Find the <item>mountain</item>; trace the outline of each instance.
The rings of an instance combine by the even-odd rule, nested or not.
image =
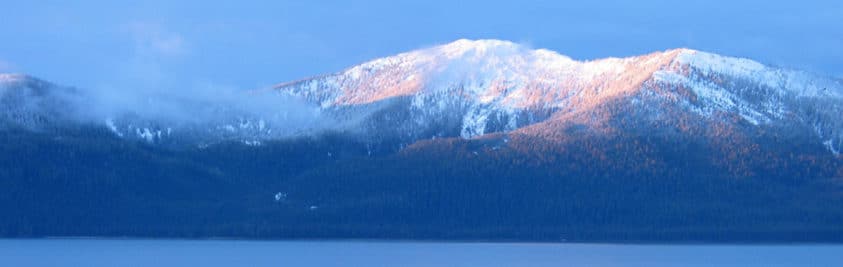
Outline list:
[[[369,238],[612,241],[843,241],[843,155],[843,85],[840,80],[795,70],[767,66],[751,60],[686,49],[676,49],[633,57],[578,61],[551,51],[495,40],[462,40],[366,62],[335,73],[245,92],[174,93],[92,90],[59,86],[24,75],[0,75],[0,178],[0,206],[8,219],[0,220],[0,236],[97,236],[305,238]]]
[[[535,135],[552,135],[565,125],[576,124],[585,128],[629,132],[635,128],[653,130],[653,125],[672,128],[663,130],[678,133],[693,130],[689,122],[702,128],[717,124],[732,125],[742,129],[771,128],[803,136],[804,142],[819,143],[838,156],[843,143],[843,124],[840,120],[843,85],[840,80],[799,71],[765,66],[752,60],[722,56],[689,49],[676,49],[635,57],[577,61],[549,50],[531,49],[505,40],[464,40],[370,61],[333,74],[276,85],[271,89],[219,96],[128,94],[132,98],[147,99],[127,101],[95,91],[64,88],[24,75],[4,74],[2,80],[5,104],[22,118],[9,120],[25,126],[32,123],[25,116],[56,117],[56,111],[20,109],[24,107],[46,109],[61,105],[75,110],[62,110],[63,115],[107,126],[116,135],[142,139],[152,143],[169,143],[168,136],[181,142],[206,145],[232,140],[256,144],[262,141],[313,134],[325,130],[347,132],[369,142],[395,142],[405,146],[423,139],[458,137],[468,139],[495,133]],[[289,131],[290,126],[313,121],[328,121],[326,127],[315,123]],[[115,105],[109,101],[130,106],[122,109],[101,106]],[[614,125],[622,115],[625,125]],[[293,113],[302,118],[290,119]]]
[[[633,127],[671,122],[681,116],[701,124],[715,124],[733,116],[749,127],[777,127],[814,129],[804,134],[826,145],[830,152],[837,154],[842,140],[840,120],[843,86],[839,81],[802,72],[768,67],[751,60],[727,57],[688,49],[677,49],[629,58],[614,58],[583,62],[577,61],[548,50],[534,50],[509,42],[493,40],[459,40],[449,44],[370,61],[336,74],[277,85],[277,90],[305,99],[335,113],[350,122],[363,124],[366,131],[377,135],[391,130],[393,135],[404,135],[409,143],[423,138],[456,136],[471,138],[494,132],[514,132],[526,134],[557,131],[560,124],[578,123],[591,128],[606,127],[607,120],[619,115],[629,116],[630,122],[616,130],[623,131]],[[622,109],[613,114],[607,109]],[[689,126],[669,125],[677,129]]]
[[[240,92],[223,91],[174,93],[117,88],[106,90],[79,89],[57,85],[24,74],[0,74],[0,110],[6,110],[2,121],[7,127],[43,132],[61,133],[71,129],[85,128],[107,130],[115,137],[167,147],[206,146],[234,140],[249,145],[258,145],[262,141],[309,134],[321,130],[324,124],[331,122],[330,118],[320,118],[318,107],[310,107],[278,95],[253,95]]]

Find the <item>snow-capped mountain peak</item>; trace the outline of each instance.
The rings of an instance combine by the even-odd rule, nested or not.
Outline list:
[[[673,103],[662,107],[673,107],[696,114],[707,120],[714,120],[727,114],[736,114],[753,125],[767,124],[795,117],[802,123],[821,125],[821,135],[839,145],[842,125],[833,121],[834,112],[842,106],[840,98],[843,86],[835,80],[799,71],[770,67],[753,60],[726,56],[685,48],[673,49],[640,56],[579,61],[546,49],[536,49],[506,41],[461,39],[450,43],[373,60],[347,69],[339,73],[277,86],[278,91],[316,103],[326,110],[355,109],[355,113],[342,112],[353,121],[378,121],[384,112],[406,104],[407,112],[402,119],[391,115],[388,123],[401,125],[405,135],[415,136],[435,119],[459,125],[459,136],[469,138],[492,132],[509,131],[540,122],[548,118],[593,109],[611,101],[626,99],[632,103]],[[812,113],[815,107],[803,107],[819,101],[830,101],[823,110]]]
[[[725,57],[685,48],[670,50],[637,57],[600,59],[587,61],[577,61],[548,49],[534,49],[507,41],[493,40],[472,40],[462,39],[451,43],[399,54],[394,56],[377,59],[349,68],[339,73],[291,83],[280,84],[276,87],[318,102],[325,106],[363,104],[390,98],[457,87],[471,87],[476,96],[483,97],[486,93],[500,91],[502,86],[513,89],[536,87],[554,87],[556,91],[581,90],[612,85],[611,90],[622,91],[630,88],[609,82],[613,77],[624,76],[627,80],[623,85],[635,85],[650,77],[657,71],[672,64],[686,65],[715,72],[729,72],[748,77],[765,70],[765,66],[750,60]],[[522,106],[533,105],[537,103],[517,103]]]
[[[326,107],[366,104],[397,97],[455,93],[468,98],[473,98],[484,104],[496,102],[509,107],[522,108],[539,106],[550,107],[561,107],[575,95],[594,101],[640,89],[640,84],[653,77],[653,74],[674,62],[681,64],[695,64],[698,60],[693,55],[701,53],[688,49],[677,49],[636,57],[578,61],[546,49],[534,49],[506,41],[492,40],[467,40],[463,39],[447,44],[409,52],[370,61],[347,69],[337,74],[280,85],[275,87],[290,94],[299,96]]]

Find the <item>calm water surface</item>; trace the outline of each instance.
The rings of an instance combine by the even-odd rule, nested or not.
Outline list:
[[[200,266],[204,267],[215,266],[843,266],[843,246],[837,245],[629,245],[591,244],[454,243],[414,242],[304,241],[157,240],[43,239],[39,240],[0,240],[0,266]]]

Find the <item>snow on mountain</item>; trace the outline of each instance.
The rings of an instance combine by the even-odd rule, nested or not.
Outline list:
[[[410,98],[412,112],[419,116],[433,116],[462,114],[460,135],[466,138],[486,134],[490,117],[503,118],[501,129],[512,130],[522,125],[518,121],[531,110],[554,110],[568,106],[573,102],[589,102],[616,95],[630,89],[646,77],[627,70],[633,68],[655,68],[664,58],[649,56],[625,59],[609,59],[586,62],[579,62],[547,50],[534,50],[509,42],[493,40],[476,41],[460,40],[449,44],[375,60],[350,68],[341,73],[277,86],[281,90],[319,104],[324,108],[362,106],[387,100]],[[417,117],[418,124],[424,124],[426,119]],[[528,119],[527,123],[536,122]]]
[[[830,152],[843,146],[843,127],[838,119],[843,107],[843,87],[839,81],[804,72],[770,67],[748,59],[729,57],[688,49],[676,49],[633,57],[578,61],[546,49],[533,49],[506,41],[490,40],[459,40],[452,43],[374,60],[347,69],[339,73],[278,85],[274,87],[283,93],[303,98],[344,117],[353,124],[362,123],[375,133],[389,127],[401,129],[409,141],[422,138],[427,134],[440,132],[434,136],[458,135],[464,138],[471,138],[493,132],[511,131],[555,117],[591,109],[610,100],[620,99],[677,102],[675,108],[684,109],[711,120],[730,114],[736,114],[752,125],[775,124],[804,124],[816,128],[816,135],[828,142]],[[440,128],[449,122],[459,129],[449,133],[430,129],[430,124]]]
[[[790,100],[802,98],[816,99],[820,98],[833,99],[841,99],[841,85],[833,80],[812,75],[804,72],[772,68],[767,67],[755,61],[739,58],[725,57],[709,53],[687,50],[680,54],[672,64],[652,74],[657,81],[687,86],[706,103],[697,111],[709,114],[717,110],[736,112],[749,122],[754,124],[765,123],[785,118]]]
[[[620,112],[634,123],[649,125],[653,122],[668,123],[678,114],[688,114],[702,123],[727,121],[730,116],[738,116],[749,127],[774,127],[812,136],[814,142],[837,154],[843,149],[843,83],[839,80],[799,71],[772,67],[747,59],[723,56],[689,49],[673,49],[640,56],[579,61],[546,49],[534,49],[507,41],[463,39],[447,44],[408,52],[363,63],[337,73],[275,85],[272,90],[202,96],[162,96],[132,95],[117,100],[86,91],[71,97],[55,93],[57,86],[24,75],[0,74],[0,84],[3,107],[14,112],[6,112],[6,121],[18,121],[27,124],[55,116],[60,108],[77,107],[76,114],[103,108],[108,111],[87,112],[87,121],[105,128],[118,137],[137,139],[152,143],[182,142],[188,140],[205,144],[228,140],[254,145],[263,141],[316,132],[327,129],[357,134],[372,142],[398,142],[403,146],[419,140],[443,137],[473,138],[491,133],[554,131],[569,121],[597,127],[599,116],[608,105],[624,106]],[[67,102],[56,105],[55,99]]]

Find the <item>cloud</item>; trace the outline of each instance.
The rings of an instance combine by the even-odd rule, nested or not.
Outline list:
[[[130,33],[135,43],[136,52],[144,54],[153,54],[161,56],[180,56],[188,53],[188,45],[185,39],[181,34],[169,30],[161,24],[158,23],[137,21],[129,23],[125,26],[126,30]]]
[[[177,125],[195,125],[210,124],[244,118],[260,118],[271,124],[288,128],[296,128],[310,124],[311,128],[318,120],[319,107],[294,98],[269,91],[249,92],[234,88],[218,87],[202,87],[200,88],[178,88],[181,90],[153,91],[123,87],[124,90],[97,90],[85,89],[85,97],[78,103],[85,106],[83,117],[98,119],[128,115],[135,116],[142,119]],[[283,133],[283,129],[279,128],[277,133]]]
[[[184,77],[179,76],[179,65],[184,63],[190,55],[191,47],[190,43],[184,35],[165,24],[159,22],[136,20],[119,25],[118,29],[127,45],[127,58],[121,59],[121,64],[116,66],[113,74],[100,83],[107,87],[116,87],[122,90],[168,90],[175,86],[174,82],[183,80]]]
[[[186,138],[202,138],[223,132],[229,137],[249,137],[255,132],[236,132],[232,130],[252,126],[260,130],[259,136],[263,138],[278,138],[313,131],[335,124],[324,122],[328,119],[321,115],[317,106],[289,97],[269,92],[254,94],[236,87],[228,87],[212,81],[201,83],[183,81],[191,78],[184,77],[183,66],[191,57],[191,45],[183,35],[160,23],[141,21],[136,21],[118,26],[128,53],[126,58],[120,59],[121,64],[114,66],[113,73],[104,77],[98,86],[80,88],[80,96],[70,99],[77,112],[73,115],[84,122],[101,123],[107,121],[118,128],[122,134],[131,133],[130,127],[170,128],[176,136],[181,134]]]

